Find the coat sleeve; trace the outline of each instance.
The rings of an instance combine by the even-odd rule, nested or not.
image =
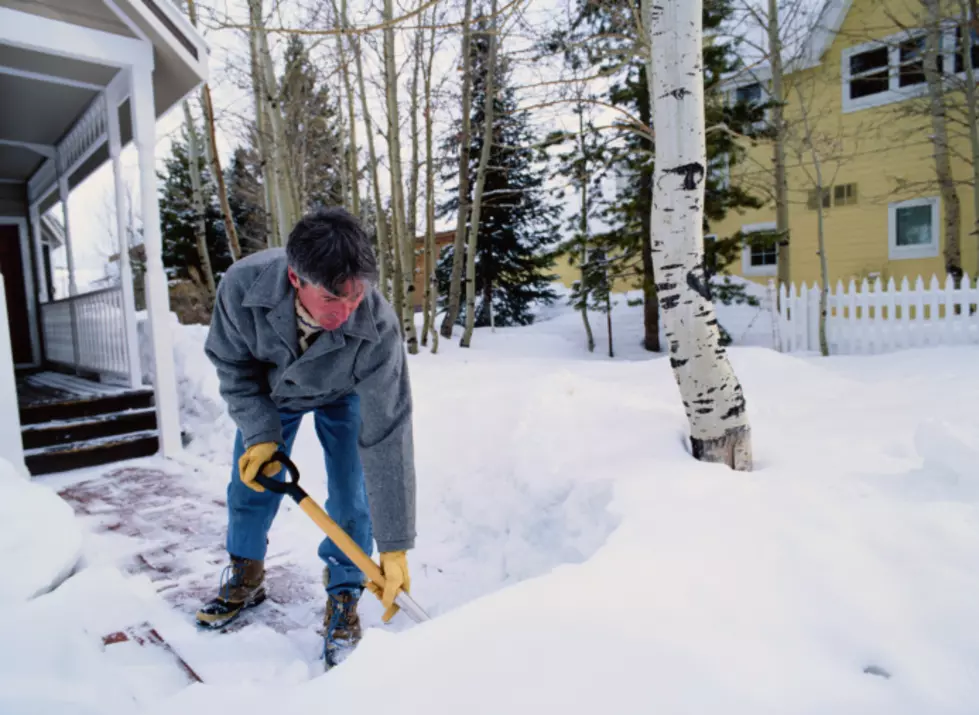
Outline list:
[[[380,308],[379,342],[364,344],[355,365],[356,390],[360,398],[362,424],[359,441],[375,539],[380,552],[413,549],[415,538],[415,475],[412,416],[413,405],[406,356],[396,316],[387,304],[382,304]]]
[[[269,442],[282,443],[282,429],[279,414],[271,398],[265,365],[253,355],[241,330],[241,323],[235,320],[234,309],[235,298],[229,294],[231,282],[226,277],[219,285],[210,327],[205,343],[205,353],[215,366],[219,382],[220,392],[228,407],[229,413],[241,432],[246,448],[258,443]],[[241,297],[237,296],[237,304],[241,304]],[[240,321],[244,322],[244,316],[239,316]]]

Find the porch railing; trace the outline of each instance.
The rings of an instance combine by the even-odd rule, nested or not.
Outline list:
[[[41,304],[41,318],[46,358],[50,361],[74,368],[96,372],[107,376],[127,378],[129,374],[129,358],[127,351],[125,316],[122,289],[118,287],[112,287]]]

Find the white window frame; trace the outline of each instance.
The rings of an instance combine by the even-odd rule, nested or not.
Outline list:
[[[900,260],[930,258],[938,257],[940,253],[941,232],[940,215],[940,197],[935,196],[888,203],[888,232],[889,260]],[[904,208],[920,207],[928,205],[931,209],[931,217],[933,228],[933,241],[927,245],[897,246],[897,231],[896,214],[899,209]]]
[[[760,104],[767,103],[771,98],[771,93],[766,80],[764,79],[745,78],[736,82],[729,83],[724,91],[725,101],[728,106],[735,106],[737,102],[737,90],[743,87],[758,84],[761,90]],[[771,108],[766,108],[763,112],[763,118],[753,124],[754,131],[761,131],[767,126],[771,119]]]
[[[896,33],[880,39],[845,48],[841,51],[841,96],[843,113],[849,113],[894,103],[927,95],[927,82],[900,88],[900,46],[902,42],[926,35],[926,30],[921,27],[912,30]],[[883,92],[855,99],[850,98],[850,84],[852,79],[850,71],[850,58],[855,55],[881,48],[888,47],[888,83],[889,89]],[[945,23],[942,36],[943,62],[945,67],[954,67],[956,23],[950,21]],[[965,71],[954,75],[960,79],[964,79]],[[945,73],[947,78],[951,73]]]
[[[742,249],[742,260],[741,271],[743,276],[752,277],[756,277],[773,276],[777,275],[778,263],[778,250],[776,245],[776,263],[772,265],[758,266],[751,265],[751,246],[745,243]],[[759,223],[742,225],[741,230],[743,234],[764,231],[774,231],[777,227],[776,222],[763,222]]]

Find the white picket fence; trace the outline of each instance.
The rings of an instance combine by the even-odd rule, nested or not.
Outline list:
[[[852,279],[845,289],[841,281],[827,295],[827,340],[830,354],[872,354],[917,347],[948,345],[979,344],[979,286],[966,274],[957,289],[951,276],[947,277],[943,287],[937,276],[932,276],[927,288],[920,275],[912,286],[906,277],[897,288],[893,278],[884,285],[878,277],[872,285],[865,279],[858,285]],[[783,352],[819,352],[820,285],[803,285],[797,290],[793,283],[787,291],[784,283],[779,289],[776,323],[777,348]],[[769,287],[774,295],[774,281]]]

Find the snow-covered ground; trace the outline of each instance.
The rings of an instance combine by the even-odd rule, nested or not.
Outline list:
[[[124,536],[93,533],[98,510],[77,522],[86,528],[77,573],[52,592],[29,600],[25,590],[0,615],[0,713],[346,712],[382,708],[424,714],[648,713],[965,715],[979,712],[979,387],[979,348],[939,348],[860,358],[789,357],[771,350],[771,318],[766,308],[720,308],[720,318],[737,343],[729,352],[748,401],[756,470],[745,474],[691,460],[685,443],[686,422],[668,361],[639,348],[640,312],[622,301],[613,314],[616,358],[606,357],[603,317],[592,315],[598,348],[585,351],[580,315],[556,305],[534,327],[478,331],[469,351],[442,339],[438,355],[413,355],[419,538],[410,558],[414,596],[435,618],[419,627],[402,615],[383,628],[377,603],[366,596],[363,611],[369,628],[362,646],[337,670],[322,676],[317,659],[318,600],[295,616],[310,627],[284,631],[255,622],[232,634],[198,633],[190,610],[170,609],[145,577],[123,576],[113,564],[131,548]],[[213,374],[201,352],[204,328],[178,328],[180,388],[193,468],[142,460],[136,464],[165,471],[172,487],[219,498],[227,482],[233,426],[223,412]],[[286,501],[269,537],[277,559],[290,558],[315,589],[319,578],[316,526]],[[142,619],[153,623],[205,680],[190,686],[164,654],[129,644],[102,646],[101,635]],[[310,421],[302,427],[294,454],[309,493],[324,498],[324,467]],[[45,515],[46,531],[73,539],[77,523],[56,509]],[[59,489],[99,474],[91,470],[35,480],[46,489]]]

